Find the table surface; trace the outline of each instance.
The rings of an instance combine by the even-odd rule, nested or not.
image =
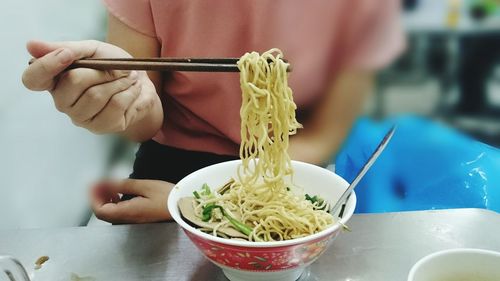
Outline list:
[[[51,259],[33,276],[33,280],[69,280],[72,273],[82,276],[91,276],[97,281],[106,280],[227,280],[219,269],[203,257],[175,223],[162,223],[160,224],[103,226],[0,231],[0,255],[10,255],[19,259],[32,275],[34,271],[33,266],[36,259],[45,254]],[[333,242],[329,248],[309,269],[309,277],[300,280],[353,280],[360,281],[405,280],[412,265],[420,258],[435,251],[453,248],[479,248],[500,251],[500,214],[491,211],[476,209],[441,210],[377,214],[355,214],[348,224],[353,232],[344,232]]]

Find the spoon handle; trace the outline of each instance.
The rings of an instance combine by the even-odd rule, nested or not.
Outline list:
[[[383,139],[379,144],[375,151],[372,154],[369,159],[364,165],[355,178],[336,203],[330,210],[330,214],[334,215],[337,211],[346,201],[350,195],[352,191],[357,185],[361,180],[366,173],[371,167],[386,147],[394,134],[396,127],[397,126],[393,126],[386,134]]]

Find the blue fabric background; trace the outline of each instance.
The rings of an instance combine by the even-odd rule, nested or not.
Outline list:
[[[398,211],[455,208],[483,208],[500,212],[500,150],[480,142],[444,125],[424,118],[413,116],[398,116],[378,122],[367,118],[360,118],[354,126],[341,151],[335,160],[337,174],[351,182],[383,137],[393,124],[397,124],[397,130],[388,146],[355,190],[358,198],[356,213],[372,213]]]

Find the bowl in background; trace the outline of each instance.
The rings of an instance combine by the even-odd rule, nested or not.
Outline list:
[[[419,260],[411,269],[408,277],[408,281],[500,281],[500,252],[479,249],[463,248],[459,248],[436,252],[426,256]]]
[[[228,279],[232,281],[249,281],[253,280],[280,281],[288,281],[298,279],[306,267],[316,260],[327,248],[331,242],[341,233],[342,226],[337,223],[322,231],[306,237],[283,241],[269,242],[257,242],[234,240],[217,237],[201,232],[182,219],[176,202],[181,198],[187,196],[192,196],[192,191],[199,190],[205,182],[213,189],[220,187],[232,177],[236,178],[236,171],[242,160],[235,160],[209,166],[194,172],[181,180],[171,192],[168,199],[168,209],[174,220],[179,224],[190,239],[203,254],[212,262],[221,268]],[[346,181],[334,173],[318,166],[297,161],[291,161],[294,172],[293,183],[303,188],[306,193],[319,196],[332,203],[336,202],[348,185]],[[346,224],[353,214],[356,203],[356,197],[353,191],[346,205],[344,216],[340,221]]]

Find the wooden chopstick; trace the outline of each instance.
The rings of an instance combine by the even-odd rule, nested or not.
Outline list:
[[[92,58],[76,60],[67,69],[82,68],[88,68],[100,70],[135,70],[158,71],[188,71],[211,72],[240,72],[236,64],[239,58],[175,58],[171,57],[169,58]],[[286,71],[291,71],[290,65]],[[34,62],[34,59],[31,59],[30,64]],[[286,62],[288,60],[282,60]]]
[[[175,62],[196,63],[213,63],[232,64],[236,64],[239,58],[228,57],[226,58],[197,57],[145,57],[143,58],[87,58],[82,60],[97,61],[136,61],[159,62]],[[286,60],[283,61],[287,62]]]
[[[76,61],[68,67],[69,69],[78,68],[89,68],[101,70],[135,70],[158,71],[192,71],[215,72],[240,72],[236,64],[212,63],[190,62],[151,61],[122,60],[92,60],[84,59]]]

